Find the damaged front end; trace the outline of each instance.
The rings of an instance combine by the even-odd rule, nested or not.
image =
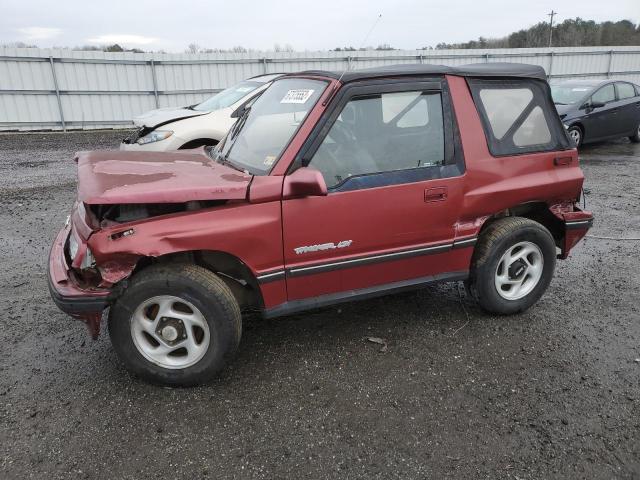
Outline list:
[[[218,201],[196,201],[180,204],[174,203],[164,204],[86,205],[80,202],[75,205],[71,216],[64,228],[58,234],[52,248],[49,263],[49,285],[52,298],[60,309],[75,318],[82,320],[87,326],[91,335],[94,339],[98,336],[103,312],[120,294],[126,286],[125,281],[134,271],[140,259],[146,255],[132,251],[127,248],[115,255],[111,251],[116,243],[135,236],[136,232],[136,222],[142,221],[156,217],[213,207],[224,202]],[[103,242],[107,239],[110,252],[105,254]],[[100,231],[99,239],[93,235]]]
[[[90,253],[85,243],[77,243],[77,231],[69,223],[58,233],[51,249],[48,267],[48,277],[50,294],[58,308],[74,318],[82,320],[87,326],[91,335],[95,340],[99,333],[103,311],[108,307],[112,293],[110,289],[99,287],[99,275],[93,265],[89,263]],[[78,268],[73,266],[78,264]]]
[[[49,260],[49,287],[53,300],[62,311],[85,322],[93,339],[98,336],[103,312],[115,301],[126,286],[126,280],[133,273],[141,258],[160,255],[160,251],[149,250],[144,240],[137,237],[137,230],[146,226],[156,217],[168,218],[222,205],[230,201],[244,200],[251,177],[235,170],[216,164],[202,151],[194,153],[157,154],[154,159],[115,152],[85,152],[75,157],[78,164],[78,199],[65,226],[58,234],[53,244]]]

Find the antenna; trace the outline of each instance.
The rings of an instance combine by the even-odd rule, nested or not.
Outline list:
[[[372,32],[377,25],[383,14],[379,14],[372,26],[368,32],[363,39],[361,43],[358,48],[359,51],[362,48]],[[343,71],[338,80],[338,82],[340,82],[345,73],[350,70],[351,64],[350,60],[349,62],[347,68]]]

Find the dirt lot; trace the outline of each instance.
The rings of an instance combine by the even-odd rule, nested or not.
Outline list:
[[[464,478],[469,479],[640,478],[640,242],[588,239],[575,249],[570,260],[559,263],[554,281],[540,303],[525,314],[507,318],[487,316],[453,284],[274,320],[246,319],[239,355],[218,381],[204,388],[166,389],[148,385],[130,376],[116,358],[105,331],[97,342],[91,342],[82,326],[58,311],[49,298],[46,283],[46,260],[50,243],[67,216],[75,191],[75,167],[71,155],[77,150],[115,147],[122,133],[0,135],[0,250],[1,254],[0,297],[4,305],[0,336],[0,479],[49,478],[211,478]],[[597,214],[592,235],[640,237],[640,146],[621,141],[583,148],[581,158],[587,178],[587,206]],[[386,338],[389,351],[365,340],[370,336]]]

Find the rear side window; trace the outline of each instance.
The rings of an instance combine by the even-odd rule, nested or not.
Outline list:
[[[618,91],[618,96],[620,100],[636,97],[636,93],[632,84],[623,82],[619,82],[616,84]]]
[[[601,102],[605,104],[609,102],[615,101],[615,92],[613,84],[609,84],[604,86],[594,93],[591,98],[592,102]]]
[[[511,155],[541,151],[549,151],[571,148],[557,114],[552,104],[548,86],[543,82],[526,79],[492,80],[479,79],[469,79],[468,81],[483,124],[490,151],[494,156]]]

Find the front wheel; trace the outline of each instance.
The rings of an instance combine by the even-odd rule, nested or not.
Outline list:
[[[483,309],[492,313],[501,314],[511,314],[524,311],[536,302],[543,295],[551,281],[555,267],[556,249],[553,237],[543,225],[529,219],[518,217],[506,217],[495,221],[482,232],[472,260],[472,266],[469,284],[472,292]]]
[[[188,264],[169,264],[149,267],[133,277],[129,286],[112,307],[109,316],[109,332],[114,349],[130,371],[151,382],[171,386],[189,386],[206,382],[222,369],[226,360],[237,348],[241,334],[241,319],[239,306],[226,284],[215,274],[199,266]]]
[[[576,147],[580,147],[581,146],[583,141],[583,137],[582,130],[577,126],[573,126],[568,129],[568,130],[569,137],[572,139]]]

